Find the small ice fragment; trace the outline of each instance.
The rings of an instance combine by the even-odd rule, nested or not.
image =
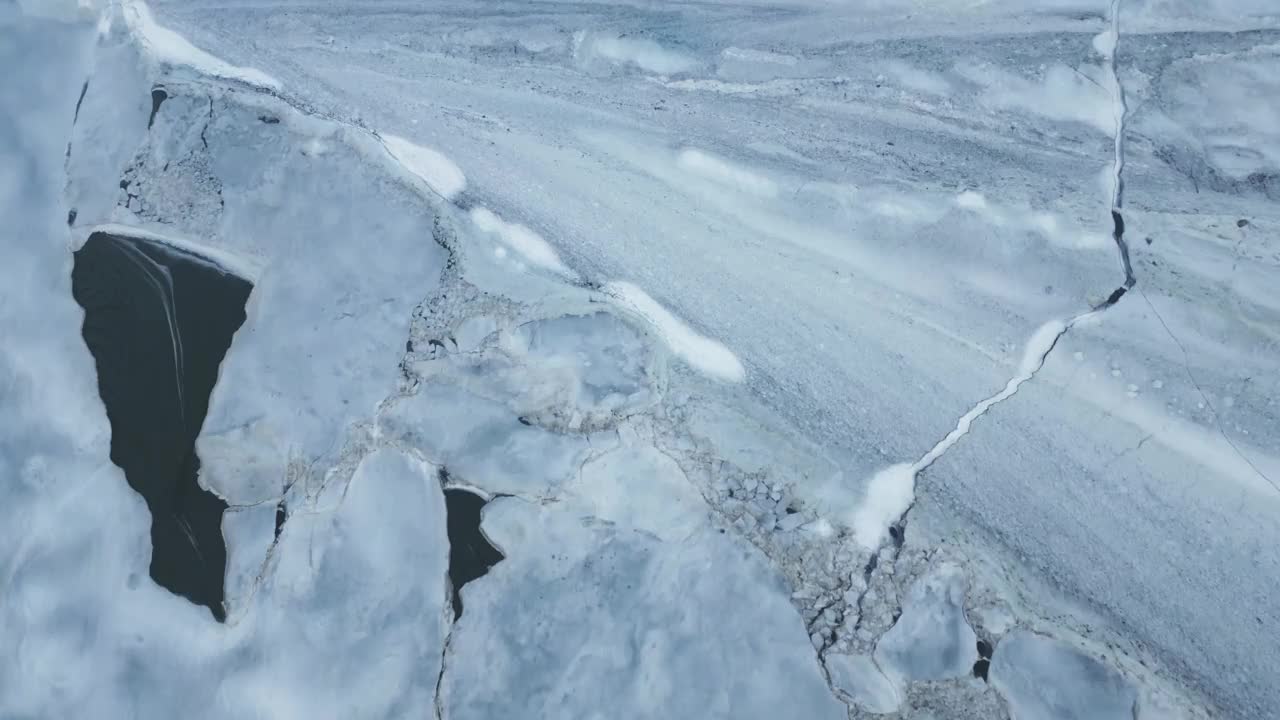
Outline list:
[[[806,522],[804,516],[798,513],[794,513],[785,516],[778,521],[777,526],[780,531],[785,532],[790,532],[802,526]]]

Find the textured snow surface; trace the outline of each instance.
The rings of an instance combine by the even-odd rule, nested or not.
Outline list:
[[[1267,0],[996,0],[979,2],[757,0],[717,3],[510,3],[80,2],[23,0],[0,7],[0,206],[6,225],[0,260],[0,638],[0,717],[827,717],[896,712],[903,718],[1271,717],[1279,705],[1276,584],[1280,574],[1280,380],[1276,360],[1280,152],[1275,127],[1280,16]],[[150,581],[147,508],[110,460],[110,431],[69,284],[72,251],[99,229],[180,247],[253,280],[246,320],[223,361],[197,448],[202,486],[226,499],[226,624]],[[469,488],[490,501],[481,528],[507,557],[464,588],[467,613],[452,618],[443,486]]]

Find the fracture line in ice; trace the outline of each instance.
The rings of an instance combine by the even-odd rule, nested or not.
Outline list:
[[[1017,373],[1001,391],[981,401],[960,417],[954,429],[913,464],[904,463],[893,465],[876,473],[868,483],[865,498],[852,514],[851,526],[860,545],[869,550],[876,550],[884,540],[889,527],[905,514],[914,501],[914,486],[916,476],[935,462],[971,430],[973,422],[995,406],[1011,397],[1042,368],[1047,357],[1059,339],[1076,324],[1101,311],[1090,311],[1073,317],[1065,321],[1057,320],[1047,322],[1038,328],[1026,344]]]

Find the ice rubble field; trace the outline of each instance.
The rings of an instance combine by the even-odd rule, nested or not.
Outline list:
[[[0,717],[346,717],[1125,718],[1280,717],[1279,397],[1280,12],[1263,0],[1072,0],[937,2],[291,4],[0,1],[0,206],[8,226],[0,254]],[[151,513],[110,458],[112,434],[71,286],[73,253],[96,232],[175,249],[254,284],[197,437],[201,487],[225,501],[225,621],[150,580]],[[482,533],[504,559],[461,589],[464,611],[455,618],[445,489],[483,496]]]

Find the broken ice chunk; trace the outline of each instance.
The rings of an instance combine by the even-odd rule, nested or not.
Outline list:
[[[652,446],[622,447],[584,464],[577,478],[568,484],[567,493],[573,505],[581,504],[591,516],[649,532],[664,540],[677,540],[687,537],[698,528],[707,526],[707,509],[705,503],[676,462]]]
[[[863,655],[842,655],[830,654],[825,657],[825,663],[833,686],[840,692],[846,695],[861,708],[871,713],[882,714],[896,712],[901,704],[901,693],[877,666],[871,657]]]
[[[501,497],[488,505],[482,529],[508,556],[483,578],[467,586],[466,613],[454,628],[447,672],[442,675],[440,697],[446,715],[454,720],[537,717],[576,718],[698,718],[842,720],[848,713],[826,686],[799,615],[794,611],[782,580],[754,549],[734,536],[703,529],[680,543],[662,543],[643,533],[584,518],[568,508]]]
[[[594,447],[606,446],[609,439],[559,435],[526,425],[500,405],[453,386],[425,382],[417,396],[390,409],[382,418],[383,430],[399,442],[415,447],[437,462],[447,465],[456,476],[479,482],[489,491],[535,495],[543,494],[572,477]]]
[[[1003,639],[995,649],[990,670],[990,682],[1007,700],[1013,720],[1131,720],[1136,697],[1134,689],[1116,672],[1064,643],[1025,631],[1015,631]]]
[[[895,625],[880,639],[875,651],[875,658],[884,672],[911,680],[939,680],[967,674],[977,659],[976,636],[965,618],[963,607],[966,583],[962,568],[954,563],[943,563],[913,585],[905,602],[902,614]]]

